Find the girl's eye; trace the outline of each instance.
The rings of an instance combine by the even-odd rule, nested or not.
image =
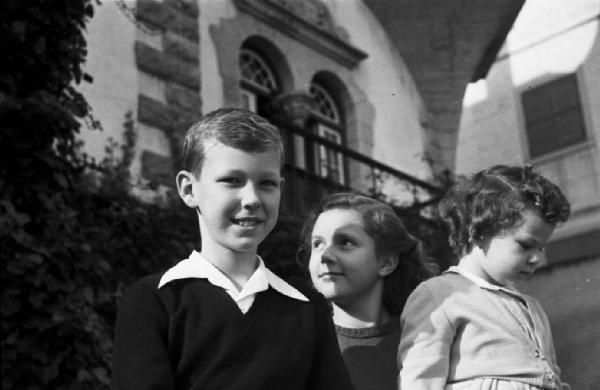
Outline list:
[[[350,247],[354,245],[354,242],[352,240],[348,239],[342,239],[339,241],[339,245],[343,247]]]
[[[311,244],[311,246],[313,249],[317,249],[322,245],[322,241],[320,240],[313,240]]]
[[[269,188],[274,188],[278,187],[278,183],[276,181],[272,180],[266,180],[262,182],[262,185]]]
[[[521,241],[517,241],[520,246],[524,249],[529,250],[527,249],[531,249],[531,246],[528,244]]]

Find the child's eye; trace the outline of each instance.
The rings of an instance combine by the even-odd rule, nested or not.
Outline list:
[[[218,179],[218,182],[224,183],[230,185],[240,185],[242,182],[242,180],[238,178],[234,177],[225,177]]]
[[[276,181],[272,180],[266,180],[262,182],[262,185],[269,188],[276,188],[278,187],[278,183]]]
[[[348,239],[342,239],[339,241],[339,245],[342,247],[350,247],[354,245],[354,242],[352,240]]]
[[[520,246],[524,249],[528,250],[532,248],[532,246],[526,243],[521,241],[517,241]]]
[[[320,240],[313,240],[311,244],[312,249],[317,249],[322,245],[322,241]]]

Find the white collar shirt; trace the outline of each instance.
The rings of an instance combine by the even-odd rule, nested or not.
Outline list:
[[[180,279],[193,278],[201,278],[206,279],[213,285],[223,288],[234,301],[237,305],[242,313],[246,314],[254,302],[256,296],[259,292],[267,290],[270,286],[278,292],[291,298],[303,301],[308,301],[308,298],[301,293],[296,289],[267,269],[262,259],[257,255],[258,263],[257,268],[242,288],[239,291],[232,281],[220,270],[201,255],[200,253],[193,251],[188,259],[183,260],[165,272],[161,278],[158,287],[160,289],[169,282]]]
[[[520,292],[516,290],[501,286],[495,285],[489,282],[469,271],[459,265],[457,266],[451,266],[446,272],[452,272],[457,273],[468,279],[475,284],[480,287],[485,289],[498,291],[502,291],[512,296],[516,296],[522,300],[523,298]]]

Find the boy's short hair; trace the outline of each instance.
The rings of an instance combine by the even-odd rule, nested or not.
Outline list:
[[[282,165],[284,153],[282,137],[278,129],[261,116],[249,110],[238,108],[221,108],[208,113],[190,127],[186,134],[183,147],[183,168],[189,172],[200,173],[206,153],[206,148],[210,143],[215,142],[247,152],[258,153],[273,150],[279,152]]]
[[[476,173],[458,182],[444,197],[439,205],[440,216],[449,228],[449,242],[455,253],[460,257],[470,252],[475,241],[492,237],[502,230],[509,228],[520,222],[524,211],[533,211],[547,222],[554,224],[567,221],[570,213],[570,205],[560,188],[538,173],[533,171],[531,167],[497,165]]]

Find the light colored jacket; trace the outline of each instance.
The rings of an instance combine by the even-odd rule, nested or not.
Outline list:
[[[453,266],[448,272],[421,283],[408,299],[401,317],[402,334],[398,355],[400,369],[399,390],[444,389],[446,385],[481,378],[499,378],[549,389],[569,389],[568,385],[561,383],[548,319],[539,303],[532,297],[487,283],[481,279],[477,280]]]

